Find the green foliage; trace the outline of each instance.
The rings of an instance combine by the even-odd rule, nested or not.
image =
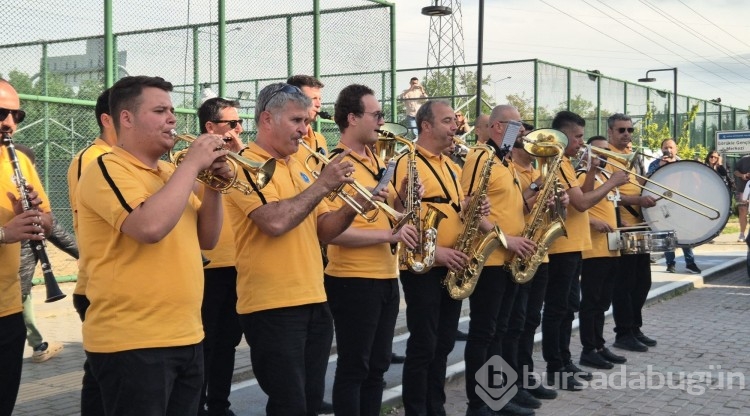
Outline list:
[[[650,149],[654,151],[660,149],[662,141],[673,137],[671,133],[668,118],[662,126],[654,120],[653,103],[647,102],[647,109],[640,132],[640,146]],[[691,108],[682,124],[680,136],[676,139],[677,147],[677,155],[684,160],[691,160],[695,158],[704,159],[709,149],[701,144],[692,147],[690,137],[690,128],[696,117],[699,109],[699,104],[695,104]]]
[[[452,97],[455,84],[455,95],[470,95],[471,97],[462,97],[456,98],[456,108],[470,100],[473,102],[463,109],[469,120],[473,121],[477,116],[473,114],[476,107],[473,97],[476,96],[477,86],[477,77],[475,72],[470,71],[466,71],[462,74],[457,71],[455,83],[453,83],[450,70],[436,70],[429,74],[424,80],[423,84],[429,97]],[[489,87],[492,83],[491,76],[489,75],[482,79],[482,94],[483,102],[481,111],[488,114],[492,108],[486,102],[492,102],[492,98],[487,92]],[[399,112],[403,112],[403,108],[399,108]]]

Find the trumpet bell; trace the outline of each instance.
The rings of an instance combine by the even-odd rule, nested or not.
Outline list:
[[[628,170],[632,169],[633,165],[638,157],[638,152],[628,153],[630,154],[619,153],[606,149],[594,146],[587,146],[587,150],[591,153],[600,156],[604,156],[608,159],[613,160],[625,166]]]
[[[553,157],[564,151],[568,144],[568,139],[564,132],[554,129],[538,129],[530,132],[523,138],[525,151],[534,156],[541,157]]]
[[[408,130],[407,127],[397,123],[389,122],[385,122],[380,128],[381,131],[390,133],[395,136],[402,136],[406,135]]]

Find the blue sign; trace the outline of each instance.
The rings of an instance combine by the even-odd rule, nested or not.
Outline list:
[[[742,130],[738,131],[718,131],[716,134],[716,138],[717,150],[722,153],[750,153],[750,130]]]

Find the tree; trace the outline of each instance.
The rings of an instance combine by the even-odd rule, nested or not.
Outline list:
[[[472,120],[477,117],[473,113],[475,108],[475,104],[472,98],[476,96],[477,86],[477,77],[475,72],[469,71],[462,72],[457,71],[455,80],[451,79],[451,69],[435,70],[424,80],[423,84],[427,94],[431,97],[454,97],[453,89],[455,88],[455,95],[468,95],[471,97],[460,97],[456,98],[456,108],[470,100],[473,102],[463,111]],[[491,96],[487,92],[487,87],[491,85],[491,74],[482,79],[482,112],[487,112],[491,111],[491,107],[485,102],[492,102]],[[403,108],[399,108],[402,112]]]

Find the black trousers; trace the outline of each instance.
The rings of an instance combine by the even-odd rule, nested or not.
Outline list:
[[[334,322],[338,356],[333,389],[333,406],[335,415],[350,416],[380,416],[384,380],[383,376],[390,366],[393,339],[400,299],[398,279],[347,278],[333,277],[325,275],[325,285],[327,296]]]
[[[581,306],[579,316],[579,331],[584,353],[597,349],[604,348],[606,342],[603,336],[605,313],[609,308],[612,301],[613,287],[619,264],[619,257],[600,257],[585,259],[583,261],[581,279]]]
[[[178,347],[136,349],[112,353],[96,353],[85,351],[93,374],[99,384],[106,416],[154,416],[165,415],[174,416],[197,415],[199,398],[203,377],[203,350],[202,343]]]
[[[84,374],[82,379],[81,402],[81,416],[100,416],[104,414],[104,409],[100,389],[98,383],[92,374],[90,364],[88,358],[86,358],[83,365]],[[82,322],[84,322],[87,309],[91,303],[85,295],[73,294],[73,304]]]
[[[444,390],[447,361],[447,357],[454,347],[462,301],[451,299],[442,283],[448,271],[446,267],[435,267],[424,274],[414,274],[408,271],[401,271],[400,276],[406,303],[406,315],[407,325],[410,335],[408,339],[402,379],[403,391],[402,395],[406,416],[445,415],[444,405],[446,398]]]
[[[0,360],[0,404],[0,416],[11,416],[14,408],[21,381],[24,344],[26,337],[26,329],[21,311],[4,317],[0,317]],[[18,293],[19,298],[22,295]]]
[[[580,301],[580,288],[579,277],[581,269],[581,252],[570,252],[549,255],[549,279],[545,296],[545,302],[542,320],[542,347],[543,357],[547,364],[547,371],[559,371],[571,358],[569,347],[574,315],[579,309]]]
[[[612,301],[616,338],[628,336],[642,327],[642,309],[645,304],[651,284],[650,254],[637,254],[621,256],[617,276],[614,285]]]
[[[305,305],[272,309],[239,315],[241,325],[248,343],[251,347],[250,351],[253,370],[259,385],[268,397],[265,413],[269,416],[315,416],[321,405],[324,393],[325,377],[333,335],[333,325],[331,313],[327,302]]]
[[[224,414],[230,406],[229,397],[234,369],[236,348],[242,337],[242,331],[236,309],[237,298],[236,289],[236,281],[237,273],[235,267],[204,269],[204,292],[201,310],[203,327],[205,332],[204,345],[204,355],[205,375],[198,408],[203,409],[205,404],[209,414]]]
[[[469,298],[470,302],[470,320],[468,336],[464,353],[467,377],[465,378],[466,392],[470,407],[474,409],[482,406],[484,402],[476,393],[477,381],[474,375],[494,354],[500,355],[502,347],[500,337],[496,337],[499,328],[506,328],[502,332],[507,331],[508,321],[513,304],[512,300],[515,293],[516,285],[511,280],[510,273],[501,266],[485,266],[481,274],[474,291]]]
[[[511,318],[511,331],[514,331],[514,325],[522,324],[522,328],[519,336],[517,362],[518,368],[524,371],[528,374],[534,371],[533,351],[534,349],[534,338],[542,320],[542,312],[549,276],[549,266],[547,262],[540,265],[531,282],[519,286],[519,293],[526,291],[526,299],[525,320],[521,323],[516,319]],[[519,371],[519,380],[521,380],[521,374]]]

